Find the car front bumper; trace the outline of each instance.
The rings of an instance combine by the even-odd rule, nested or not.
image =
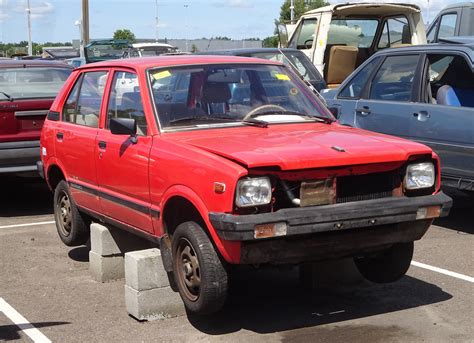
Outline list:
[[[36,162],[40,159],[40,143],[38,139],[34,141],[0,142],[0,173],[14,173],[33,172],[37,170]]]
[[[441,192],[434,195],[414,197],[398,197],[329,205],[284,209],[271,213],[248,215],[236,215],[221,213],[210,213],[209,218],[218,235],[224,240],[241,241],[241,263],[269,263],[300,262],[310,260],[330,259],[352,255],[368,250],[400,242],[409,242],[420,239],[424,234],[434,218],[448,215],[453,202],[451,198]],[[285,222],[287,229],[285,235],[272,238],[259,239],[255,234],[257,226]],[[427,215],[425,209],[434,207],[440,209]]]

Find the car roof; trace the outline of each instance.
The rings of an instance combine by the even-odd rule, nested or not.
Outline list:
[[[390,48],[381,50],[377,52],[374,56],[387,55],[403,53],[410,52],[422,52],[431,51],[451,52],[455,51],[462,52],[468,55],[472,63],[474,63],[474,42],[469,44],[438,44],[418,45],[399,47]]]
[[[57,67],[70,68],[72,67],[67,64],[62,62],[57,61],[37,60],[18,60],[13,59],[9,60],[0,60],[0,68],[23,67],[23,68],[34,67]]]
[[[447,6],[442,9],[443,11],[447,9],[463,7],[474,7],[474,2],[458,2],[460,3],[455,3],[447,5]]]
[[[302,53],[300,50],[291,48],[242,48],[238,49],[234,49],[218,50],[213,51],[201,52],[195,54],[202,55],[206,54],[215,55],[230,55],[237,56],[250,54],[269,53],[279,53],[280,51],[285,52]]]
[[[255,58],[221,55],[171,55],[167,56],[145,57],[138,58],[122,59],[111,60],[87,64],[76,69],[83,69],[103,67],[118,67],[131,68],[139,70],[145,70],[150,68],[163,67],[172,67],[187,65],[218,64],[232,63],[237,64],[246,63],[268,65],[283,65],[282,63]]]

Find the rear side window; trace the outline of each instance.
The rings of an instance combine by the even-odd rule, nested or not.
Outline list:
[[[131,118],[136,120],[137,124],[137,130],[139,135],[146,135],[147,131],[147,124],[143,107],[139,88],[137,75],[129,72],[116,72],[112,84],[107,113],[107,122],[106,126],[108,129],[111,118]]]
[[[108,73],[104,71],[103,71],[85,73],[79,78],[67,98],[63,111],[63,121],[85,126],[97,128],[98,126],[102,99]]]
[[[395,18],[390,18],[385,22],[384,27],[378,46],[380,48],[386,48],[403,44],[411,44],[411,33],[408,21],[406,17],[393,17]]]
[[[315,36],[315,32],[317,23],[317,18],[311,18],[309,19],[304,19],[301,25],[297,28],[297,32],[292,40],[289,44],[290,49],[291,48],[305,49],[309,49],[312,47]]]
[[[344,88],[339,94],[339,98],[360,98],[363,90],[370,76],[380,61],[380,57],[376,57],[371,61],[356,74],[353,78]]]
[[[455,13],[450,13],[452,14],[447,14],[442,16],[440,22],[438,37],[439,38],[447,38],[455,36],[455,32],[457,19],[457,14]]]
[[[0,69],[0,90],[15,99],[46,98],[54,98],[57,94],[70,74],[73,69],[65,68],[39,67],[28,67],[24,68],[4,68]],[[3,95],[0,95],[0,102],[2,99]]]
[[[399,101],[406,102],[411,100],[412,96],[412,90],[413,82],[417,68],[419,59],[419,55],[404,55],[402,56],[393,56],[387,57],[378,71],[373,80],[370,95],[370,99],[392,101]]]

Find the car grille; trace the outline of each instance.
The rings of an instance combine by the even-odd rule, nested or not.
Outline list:
[[[337,184],[336,203],[344,203],[358,201],[369,200],[392,197],[396,194],[395,190],[400,188],[401,184],[401,179],[399,174],[395,172],[387,172],[383,173],[376,173],[372,174],[338,177],[337,180]]]

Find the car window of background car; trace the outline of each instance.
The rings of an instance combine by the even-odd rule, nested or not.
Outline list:
[[[427,34],[427,43],[433,43],[435,41],[435,37],[438,25],[438,22],[436,22],[431,28],[429,32]]]
[[[327,43],[329,45],[345,45],[363,48],[371,47],[376,33],[379,22],[375,19],[335,19],[331,21]]]
[[[399,44],[411,44],[411,34],[407,18],[405,17],[393,17],[395,18],[390,18],[385,22],[384,27],[378,46],[380,48],[387,48]]]
[[[138,85],[132,89],[127,88],[123,89],[123,80],[132,80],[137,79],[137,75],[129,72],[115,72],[108,104],[106,128],[109,128],[110,118],[131,118],[136,120],[137,124],[137,134],[142,135],[146,135],[148,126],[143,108],[140,91],[139,90]]]
[[[419,55],[404,55],[402,56],[391,56],[387,57],[373,79],[370,94],[370,99],[376,100],[397,101],[410,101],[412,97],[412,86],[419,59]]]
[[[440,25],[439,29],[438,38],[447,38],[455,36],[455,31],[457,19],[457,15],[458,14],[452,13],[441,16]]]
[[[101,103],[104,89],[102,83],[105,84],[108,73],[109,72],[102,71],[84,73],[77,81],[67,98],[63,111],[63,121],[85,126],[96,128],[98,127]]]
[[[360,98],[362,94],[361,94],[372,73],[376,67],[379,63],[381,57],[375,57],[369,62],[363,68],[357,72],[350,82],[345,86],[338,96],[340,98]]]
[[[165,70],[151,70],[150,76],[153,92],[154,100],[162,127],[177,126],[187,126],[182,123],[182,119],[206,119],[211,120],[216,118],[223,119],[233,122],[239,121],[253,109],[266,105],[271,105],[270,111],[294,111],[310,115],[325,115],[318,112],[318,107],[305,95],[306,87],[298,78],[294,80],[288,73],[287,68],[269,65],[258,65],[254,66],[244,65],[233,66],[212,65],[200,68],[191,67],[181,68],[172,68]],[[169,87],[154,87],[153,83],[163,83],[163,79],[170,79]],[[184,90],[177,88],[180,80],[188,87]]]
[[[25,67],[27,68],[10,68],[0,69],[0,90],[8,94],[15,99],[44,98],[54,98],[61,88],[73,69],[65,68],[37,67],[31,68]],[[0,99],[2,99],[4,95],[1,95]]]
[[[298,26],[296,34],[293,37],[289,44],[289,48],[307,49],[312,47],[313,42],[317,23],[317,18],[310,18],[308,19],[303,19],[302,24]]]

